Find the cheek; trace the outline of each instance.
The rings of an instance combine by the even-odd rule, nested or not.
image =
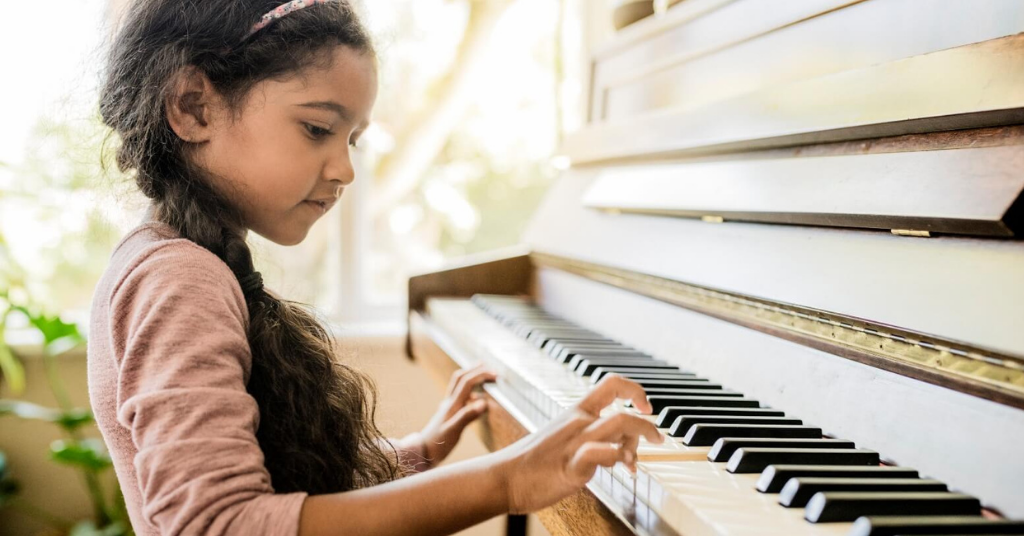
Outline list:
[[[242,178],[252,202],[266,210],[277,211],[291,208],[308,194],[310,180],[315,179],[315,168],[308,143],[298,134],[279,124],[255,124],[251,129],[239,135],[237,143],[245,148],[239,158],[238,164],[243,174]]]

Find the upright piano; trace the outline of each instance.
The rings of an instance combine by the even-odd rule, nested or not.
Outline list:
[[[457,367],[488,362],[501,376],[485,389],[491,408],[480,430],[489,448],[505,447],[573,405],[599,378],[616,372],[642,383],[657,411],[652,417],[670,438],[664,445],[641,444],[639,471],[599,470],[585,490],[538,514],[552,534],[788,535],[1024,534],[1024,490],[1024,116],[1024,2],[1017,0],[684,0],[625,28],[589,52],[588,122],[563,143],[571,165],[550,188],[517,248],[492,253],[409,279],[409,354],[444,382]],[[621,402],[607,411],[634,411]]]

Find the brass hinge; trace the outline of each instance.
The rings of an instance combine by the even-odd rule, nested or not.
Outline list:
[[[929,231],[923,230],[896,229],[892,229],[891,232],[893,235],[900,236],[923,237],[929,237],[931,236]]]

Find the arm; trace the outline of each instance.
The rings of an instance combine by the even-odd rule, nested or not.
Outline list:
[[[432,465],[427,456],[425,445],[422,434],[418,432],[407,435],[398,439],[389,438],[387,441],[397,452],[400,463],[415,473],[422,472],[430,469]]]
[[[473,391],[484,382],[496,380],[496,375],[482,365],[471,368],[458,370],[452,376],[447,389],[447,393],[435,414],[421,432],[411,434],[400,439],[392,441],[403,461],[408,462],[415,472],[421,472],[438,465],[447,457],[457,444],[465,427],[482,415],[487,409],[486,402]]]
[[[303,505],[299,536],[316,536],[337,534],[398,535],[450,534],[499,514],[529,512],[548,506],[582,488],[592,477],[598,466],[610,466],[622,462],[635,471],[636,449],[641,436],[652,442],[660,442],[663,438],[652,423],[636,415],[618,414],[603,418],[599,417],[601,410],[617,398],[630,398],[641,411],[648,414],[651,409],[642,388],[633,382],[611,375],[600,383],[577,407],[556,419],[543,429],[500,451],[382,485],[346,493],[308,497]]]
[[[159,534],[295,534],[305,493],[275,494],[255,434],[258,423],[258,407],[244,387],[252,363],[246,336],[247,316],[244,299],[228,267],[209,252],[185,241],[174,241],[156,248],[138,261],[112,295],[111,310],[112,337],[118,368],[117,421],[130,433],[136,450],[134,464],[142,499],[142,518]]]
[[[411,535],[450,534],[508,511],[507,486],[500,453],[495,453],[436,469],[385,484],[345,493],[307,497],[302,509],[299,535],[306,536],[347,534],[372,535]]]

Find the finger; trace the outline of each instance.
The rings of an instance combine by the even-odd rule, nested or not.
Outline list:
[[[467,405],[460,410],[450,419],[445,424],[446,430],[456,430],[460,431],[473,421],[480,417],[487,409],[487,401],[482,399]]]
[[[454,393],[453,407],[461,408],[467,401],[474,388],[483,382],[496,380],[496,374],[489,370],[481,368],[477,369],[473,369],[461,378]]]
[[[664,438],[658,430],[655,424],[642,417],[626,413],[619,413],[600,419],[587,427],[582,436],[585,441],[597,441],[625,443],[631,438],[637,440],[641,436],[653,443],[661,443]]]
[[[617,444],[598,442],[586,442],[578,449],[570,462],[569,472],[581,481],[585,482],[591,479],[599,466],[604,467],[613,467],[617,462],[626,462],[626,456]]]
[[[620,444],[620,449],[623,454],[624,462],[631,472],[636,473],[636,462],[638,458],[637,450],[639,443],[639,436],[629,436]]]
[[[650,414],[653,410],[642,387],[634,382],[615,374],[611,374],[601,380],[593,390],[580,402],[578,407],[593,414],[599,414],[601,410],[617,399],[627,399],[632,401],[634,406],[643,414]]]
[[[457,370],[451,375],[449,383],[447,387],[447,395],[450,395],[454,393],[461,379],[470,371],[483,367],[483,363],[481,363],[469,368],[461,368]]]

